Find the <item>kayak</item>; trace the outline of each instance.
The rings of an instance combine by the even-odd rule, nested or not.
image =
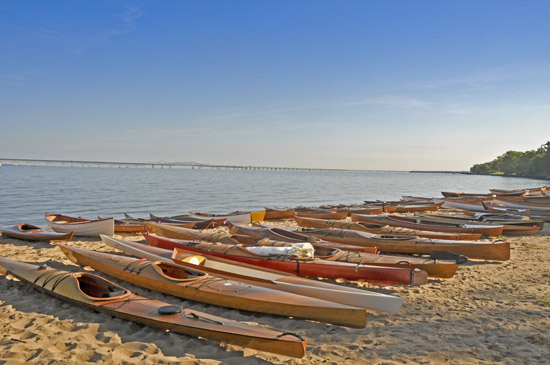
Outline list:
[[[296,334],[272,330],[246,324],[220,317],[136,295],[123,287],[118,285],[99,276],[83,272],[76,273],[53,269],[45,265],[38,266],[0,258],[0,265],[6,269],[9,274],[41,291],[70,302],[93,310],[139,323],[196,337],[202,337],[263,351],[300,358],[304,356],[307,340]]]
[[[266,206],[266,212],[263,220],[287,219],[291,219],[294,215],[295,213],[295,209],[291,208],[267,208]]]
[[[474,259],[505,261],[510,259],[510,242],[500,240],[495,242],[487,241],[460,241],[432,239],[410,236],[377,235],[359,231],[335,228],[327,229],[306,229],[304,228],[299,231],[302,234],[350,245],[366,246],[370,247],[375,246],[382,252],[402,253],[413,254],[431,254],[437,251],[448,251]]]
[[[251,285],[210,275],[196,268],[187,268],[176,264],[159,261],[152,261],[92,251],[65,245],[57,245],[71,261],[81,266],[89,266],[97,270],[117,278],[146,288],[182,298],[225,307],[256,312],[316,320],[339,325],[358,328],[363,328],[366,323],[366,311],[362,309],[281,291]]]
[[[352,216],[352,221],[355,220],[371,223],[408,228],[429,231],[443,232],[464,233],[474,233],[481,234],[484,236],[498,236],[502,234],[504,227],[497,225],[478,225],[443,223],[423,223],[421,217],[411,217],[392,215],[387,216],[377,215],[363,215],[357,214]]]
[[[404,236],[416,236],[428,238],[455,240],[475,240],[481,238],[482,234],[456,233],[444,232],[424,231],[399,227],[393,227],[381,224],[377,224],[358,221],[353,222],[338,220],[330,220],[298,217],[294,217],[297,224],[302,227],[313,228],[338,228],[355,230],[367,232],[375,234],[406,235]]]
[[[66,233],[62,233],[51,231],[45,230],[37,226],[25,223],[21,223],[12,227],[8,227],[2,228],[0,230],[4,236],[17,239],[29,241],[39,241],[64,240],[69,240],[73,237],[74,231]]]
[[[273,239],[282,242],[287,242],[290,246],[291,243],[310,242],[316,249],[320,248],[325,249],[336,249],[365,252],[368,253],[377,253],[376,247],[371,248],[367,248],[324,241],[316,239],[312,241],[310,237],[286,230],[273,227],[269,228],[261,226],[255,227],[247,227],[231,223],[227,224],[230,232],[236,232],[236,234],[228,234],[224,232],[216,231],[204,231],[194,230],[182,227],[178,227],[171,225],[148,222],[147,227],[148,231],[159,236],[170,238],[185,240],[196,240],[229,244],[236,244],[243,243],[247,245],[256,245],[266,238]]]
[[[149,245],[167,249],[182,248],[199,253],[205,253],[214,256],[276,270],[293,273],[302,276],[332,278],[341,278],[349,280],[365,281],[378,284],[393,285],[397,284],[406,285],[421,285],[427,283],[427,273],[417,269],[383,267],[342,262],[335,262],[317,259],[307,259],[289,257],[285,255],[267,255],[254,253],[243,245],[230,245],[218,243],[176,240],[149,234],[143,234]]]
[[[503,235],[512,236],[527,236],[534,235],[544,227],[544,221],[531,219],[497,219],[481,215],[479,220],[471,217],[450,216],[438,215],[422,215],[423,222],[432,223],[449,223],[458,224],[481,225],[491,224],[503,226]]]
[[[403,303],[403,298],[331,283],[299,277],[290,273],[262,268],[244,263],[240,263],[207,254],[198,255],[194,252],[179,248],[175,250],[168,250],[126,240],[105,236],[101,236],[102,241],[107,245],[124,252],[129,255],[154,261],[175,262],[183,267],[198,268],[207,273],[221,277],[234,279],[255,285],[326,300],[361,308],[391,313],[396,313],[401,307]]]
[[[88,220],[80,218],[67,216],[66,215],[50,213],[45,213],[45,217],[51,229],[57,232],[67,233],[74,231],[74,236],[97,236],[101,234],[113,236],[114,232],[114,218],[109,218],[93,220]]]

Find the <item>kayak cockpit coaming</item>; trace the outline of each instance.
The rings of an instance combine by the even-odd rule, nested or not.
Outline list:
[[[184,282],[200,280],[204,280],[210,276],[206,273],[185,268],[177,265],[173,265],[166,262],[158,261],[156,262],[152,262],[151,265],[154,270],[163,277],[171,281]]]
[[[79,291],[89,299],[96,300],[122,299],[130,295],[130,291],[107,280],[95,275],[86,273],[75,273],[70,276],[76,281]]]

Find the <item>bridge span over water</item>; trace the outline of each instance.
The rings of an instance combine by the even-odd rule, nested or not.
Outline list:
[[[0,165],[23,166],[50,166],[73,167],[87,167],[110,168],[159,168],[164,169],[179,168],[202,169],[216,169],[220,170],[224,169],[241,170],[265,170],[288,171],[325,171],[348,172],[374,172],[383,173],[406,172],[408,171],[386,170],[349,169],[312,168],[298,167],[278,167],[266,166],[234,165],[208,164],[191,161],[192,162],[169,162],[165,161],[149,162],[123,162],[101,161],[56,160],[38,159],[0,158]]]

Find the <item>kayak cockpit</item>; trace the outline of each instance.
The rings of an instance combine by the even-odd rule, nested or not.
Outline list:
[[[33,225],[25,223],[23,223],[18,225],[20,231],[24,232],[29,231],[42,231],[42,229],[40,227]]]
[[[183,281],[203,279],[209,275],[203,272],[184,268],[176,265],[172,265],[168,263],[164,262],[156,262],[152,265],[156,271],[167,279],[177,281]]]
[[[94,299],[118,298],[130,294],[130,292],[122,287],[117,285],[98,276],[84,273],[83,274],[75,275],[74,276],[77,281],[80,291],[87,296]]]

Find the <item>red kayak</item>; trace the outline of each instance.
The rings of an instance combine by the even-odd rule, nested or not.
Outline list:
[[[427,283],[427,272],[418,269],[399,268],[375,266],[342,262],[335,262],[318,259],[308,259],[294,258],[283,255],[268,255],[253,253],[246,247],[242,245],[230,245],[217,243],[190,241],[171,239],[148,234],[143,235],[151,246],[172,250],[173,248],[183,249],[188,251],[250,264],[257,266],[310,277],[339,278],[357,281],[366,281],[371,283],[393,285],[397,284],[412,285],[419,285]]]

